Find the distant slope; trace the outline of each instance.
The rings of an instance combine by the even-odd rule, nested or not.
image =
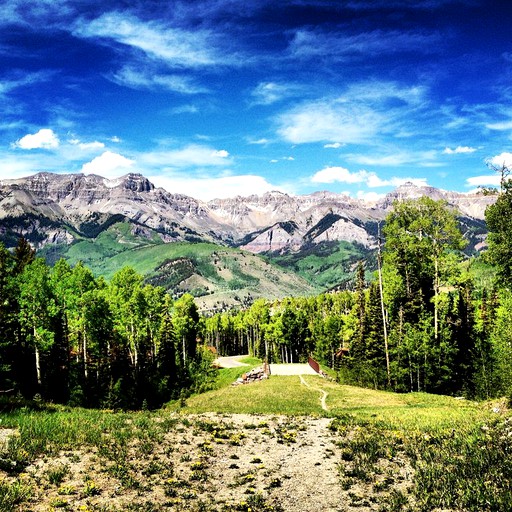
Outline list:
[[[288,269],[310,282],[324,289],[329,289],[346,286],[354,277],[355,269],[359,261],[363,260],[367,261],[367,269],[373,270],[375,266],[373,262],[373,251],[359,244],[342,241],[328,241],[302,248],[299,252],[269,254],[268,259],[286,269]]]
[[[281,298],[286,296],[307,295],[320,292],[321,288],[290,271],[281,268],[261,257],[238,249],[220,246],[210,243],[194,243],[180,242],[165,244],[160,240],[157,234],[147,230],[137,232],[130,223],[116,223],[94,239],[85,239],[70,246],[63,245],[45,248],[44,254],[52,260],[62,256],[72,265],[81,260],[97,274],[111,279],[115,272],[124,266],[130,266],[146,277],[147,282],[164,287],[176,296],[188,292],[195,296],[199,307],[204,310],[209,309],[219,310],[228,306],[249,304],[258,297]]]

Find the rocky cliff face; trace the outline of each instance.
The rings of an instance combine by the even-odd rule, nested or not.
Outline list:
[[[342,240],[358,243],[371,250],[375,245],[376,224],[384,219],[395,200],[427,195],[435,199],[443,199],[459,211],[466,222],[482,223],[486,206],[494,201],[492,196],[467,195],[444,191],[430,187],[417,187],[411,184],[402,185],[376,205],[372,206],[346,196],[325,192],[302,196],[292,196],[279,192],[271,192],[260,196],[238,197],[204,203],[187,196],[171,193],[156,187],[141,174],[130,174],[115,180],[108,180],[96,175],[40,173],[23,179],[0,181],[0,236],[5,240],[21,234],[26,235],[39,247],[49,243],[71,243],[78,236],[93,237],[115,220],[128,220],[139,230],[149,229],[158,234],[164,242],[188,240],[202,240],[241,247],[254,253],[298,251],[305,245]]]
[[[221,225],[208,215],[207,206],[189,197],[169,193],[155,186],[144,177],[138,174],[130,174],[115,180],[109,180],[93,175],[73,174],[61,175],[49,173],[41,173],[23,179],[15,180],[5,180],[0,183],[0,221],[12,223],[17,217],[41,217],[77,231],[84,236],[89,236],[89,231],[96,232],[113,219],[124,218],[138,225],[149,227],[159,233],[164,241],[175,240],[184,240],[193,237],[214,241],[217,233],[223,234],[230,231],[230,227]],[[41,244],[51,242],[48,236]]]

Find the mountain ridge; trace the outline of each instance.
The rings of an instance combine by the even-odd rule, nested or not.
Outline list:
[[[36,245],[41,247],[58,239],[72,244],[74,238],[68,228],[74,229],[83,235],[83,226],[106,223],[112,215],[121,215],[128,220],[157,231],[165,243],[198,239],[242,248],[255,253],[298,250],[306,243],[319,243],[323,241],[342,240],[358,243],[371,249],[375,244],[375,238],[364,226],[383,221],[395,200],[426,195],[435,199],[444,199],[464,217],[483,222],[485,209],[495,198],[478,194],[465,194],[407,183],[398,187],[379,202],[369,203],[345,195],[322,191],[296,196],[277,191],[268,192],[262,195],[236,196],[232,198],[201,201],[185,195],[173,193],[156,186],[141,174],[133,173],[111,180],[95,175],[73,174],[58,174],[43,172],[25,178],[0,181],[0,221],[28,215],[42,216],[50,221],[63,224],[66,233],[53,233],[45,240],[39,240]],[[295,229],[282,229],[291,223]]]

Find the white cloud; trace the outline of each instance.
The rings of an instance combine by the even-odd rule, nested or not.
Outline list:
[[[0,179],[15,179],[25,177],[34,174],[38,170],[37,163],[33,158],[28,158],[26,157],[20,158],[10,155],[2,155],[0,158]]]
[[[499,168],[503,166],[508,167],[506,168],[512,169],[512,153],[506,152],[504,152],[491,158],[487,160],[487,163],[491,165]]]
[[[181,149],[143,153],[138,158],[138,162],[143,166],[153,168],[178,168],[197,167],[226,166],[232,164],[232,160],[226,150],[217,150],[208,146],[192,144]]]
[[[0,80],[0,97],[5,96],[15,89],[29,85],[33,85],[48,81],[52,77],[54,73],[50,71],[39,71],[41,72],[29,73],[13,73],[13,75],[7,79]]]
[[[85,151],[101,149],[105,148],[105,144],[101,142],[97,141],[90,142],[86,143],[81,142],[79,139],[70,139],[68,142],[73,145],[77,145],[80,149]]]
[[[337,149],[341,147],[342,145],[338,142],[334,142],[336,143],[329,143],[324,145],[323,147],[326,148],[332,148]]]
[[[50,129],[40,129],[37,133],[33,134],[28,134],[16,141],[13,145],[20,148],[29,150],[34,149],[53,149],[58,147],[60,142],[56,134]]]
[[[405,116],[410,114],[410,110],[422,107],[425,101],[425,87],[401,87],[393,82],[371,81],[350,85],[343,94],[335,98],[327,98],[304,103],[284,113],[277,119],[279,135],[289,142],[298,143],[324,142],[333,144],[362,143],[374,142],[377,137],[392,132],[399,134]]]
[[[376,173],[363,170],[352,172],[345,168],[341,167],[326,167],[311,177],[311,182],[316,183],[335,183],[335,182],[351,184],[363,183],[370,188],[376,188],[390,186],[397,187],[407,182],[411,182],[418,186],[424,186],[428,184],[426,178],[394,177],[387,179],[381,179]]]
[[[211,154],[215,157],[226,158],[229,156],[229,152],[225,150],[218,150],[216,151],[215,151]]]
[[[110,12],[102,15],[98,18],[90,22],[80,22],[75,25],[74,36],[90,38],[102,38],[106,40],[112,40],[142,51],[150,57],[164,61],[169,65],[180,68],[212,66],[221,63],[227,64],[228,59],[217,55],[212,44],[214,37],[212,33],[199,29],[188,31],[164,25],[154,21],[143,21],[133,16],[119,12]]]
[[[356,195],[357,198],[362,200],[368,203],[373,204],[377,203],[377,202],[385,197],[385,194],[381,194],[374,192],[372,192],[358,191]]]
[[[512,120],[508,121],[507,121],[485,124],[486,128],[493,130],[502,131],[511,130],[512,128]]]
[[[496,175],[484,175],[472,177],[466,179],[466,185],[475,187],[486,186],[500,186],[500,177],[497,173]]]
[[[253,140],[249,140],[250,145],[251,144],[258,145],[265,145],[270,143],[270,140],[265,138],[259,138],[261,139]]]
[[[273,82],[263,82],[258,84],[251,94],[254,98],[254,105],[270,105],[287,98],[296,96],[301,93],[303,88],[301,86],[294,84],[281,84]]]
[[[120,175],[131,171],[135,161],[127,158],[117,153],[114,153],[110,151],[105,151],[101,156],[96,157],[91,161],[83,165],[81,171],[86,174],[96,174],[108,178],[114,178]]]
[[[389,180],[384,180],[383,183],[386,184],[381,186],[387,186],[391,185],[392,186],[397,187],[406,183],[411,183],[414,185],[419,187],[428,186],[427,178],[422,178],[402,177],[404,178],[398,177],[393,177]]]
[[[410,52],[413,47],[419,52],[430,53],[437,50],[440,34],[432,33],[408,32],[376,30],[369,32],[359,32],[354,35],[347,35],[342,32],[329,33],[302,29],[296,32],[289,46],[289,52],[294,58],[321,59],[333,59],[344,60],[356,58],[363,58],[369,55],[377,55],[398,53],[403,51]]]
[[[208,92],[207,88],[197,85],[191,77],[176,74],[168,75],[154,74],[149,71],[144,72],[129,66],[125,66],[111,77],[113,81],[121,85],[136,89],[163,89],[182,94],[195,94]]]
[[[176,107],[171,108],[168,112],[173,115],[188,114],[194,114],[199,112],[199,108],[195,105],[191,104],[183,104],[185,105],[180,105]]]
[[[476,151],[477,149],[473,147],[465,146],[458,146],[454,149],[452,149],[448,147],[446,147],[443,151],[444,154],[461,154],[472,153]]]
[[[255,175],[238,175],[234,176],[194,178],[183,176],[172,177],[170,176],[149,176],[149,178],[154,184],[174,193],[181,193],[202,200],[209,200],[217,198],[226,198],[238,196],[247,196],[255,194],[260,195],[273,190],[282,190],[281,188],[271,184],[265,178]]]
[[[347,169],[342,167],[326,167],[312,176],[311,181],[314,183],[333,183],[337,182],[344,183],[360,183],[365,182],[369,174],[364,170],[353,173]]]
[[[321,101],[300,106],[282,115],[279,120],[280,126],[278,133],[286,140],[293,143],[306,143],[338,140],[344,143],[356,143],[368,141],[378,133],[385,121],[382,115],[363,105]]]
[[[420,151],[416,153],[405,151],[395,153],[386,155],[373,156],[354,154],[356,155],[347,155],[347,159],[358,164],[368,166],[395,166],[407,164],[412,164],[424,167],[443,165],[435,162],[437,151]]]

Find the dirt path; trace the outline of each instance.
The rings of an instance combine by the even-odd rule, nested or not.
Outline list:
[[[270,364],[270,374],[273,375],[317,375],[317,373],[313,370],[309,364]]]
[[[141,431],[133,422],[125,425],[123,437],[118,438],[117,432],[104,433],[99,446],[80,448],[42,457],[26,468],[22,482],[31,487],[31,496],[16,511],[46,512],[60,506],[68,510],[123,512],[127,510],[174,510],[178,512],[223,512],[235,510],[311,512],[373,512],[388,510],[385,500],[393,488],[377,489],[376,484],[383,486],[386,478],[391,478],[404,490],[411,480],[410,470],[397,458],[391,461],[386,457],[379,461],[379,471],[359,481],[349,476],[355,463],[347,455],[350,446],[345,443],[356,431],[346,430],[342,433],[330,428],[330,418],[232,414],[183,415],[173,413],[149,418]],[[49,477],[57,473],[62,475],[58,481]],[[129,435],[129,428],[135,428],[135,435]],[[119,449],[125,453],[119,458]]]
[[[240,362],[241,359],[248,357],[248,355],[237,355],[239,356],[234,356],[220,357],[214,360],[213,364],[221,368],[234,368],[244,366],[249,366],[248,364]]]
[[[313,387],[306,382],[302,375],[300,375],[300,379],[301,383],[302,384],[311,389],[318,391],[322,393],[321,402],[321,406],[323,410],[327,411],[329,410],[326,404],[326,401],[328,394],[326,391],[319,388]]]

